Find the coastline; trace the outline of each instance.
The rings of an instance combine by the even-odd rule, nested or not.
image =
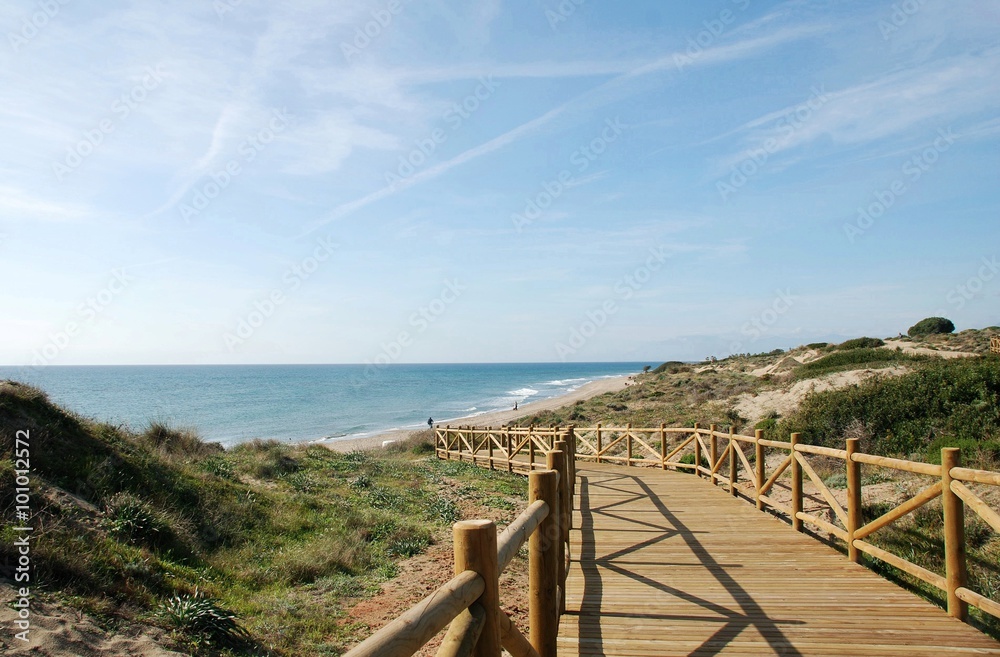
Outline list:
[[[548,410],[552,410],[606,393],[624,389],[634,374],[599,379],[586,384],[575,390],[563,395],[533,402],[520,406],[518,410],[496,411],[454,419],[444,423],[452,426],[465,425],[479,427],[491,426],[496,427],[502,426],[526,415]],[[425,429],[387,431],[369,436],[330,441],[319,443],[328,448],[342,452],[377,449],[383,447],[383,443],[387,441],[400,442]]]

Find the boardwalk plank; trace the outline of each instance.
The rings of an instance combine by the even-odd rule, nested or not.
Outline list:
[[[581,462],[576,466],[579,485],[571,542],[572,562],[567,583],[567,612],[560,621],[559,656],[764,655],[878,655],[916,657],[935,655],[1000,655],[1000,644],[927,602],[846,559],[843,555],[771,518],[700,479],[685,474]]]

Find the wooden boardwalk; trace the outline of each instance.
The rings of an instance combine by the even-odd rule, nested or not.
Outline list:
[[[559,655],[614,656],[705,655],[895,655],[913,657],[928,655],[1000,655],[1000,644],[929,603],[891,583],[826,546],[689,474],[581,463],[577,464],[578,494],[571,537],[572,561],[568,579],[566,614],[562,617],[558,642]]]

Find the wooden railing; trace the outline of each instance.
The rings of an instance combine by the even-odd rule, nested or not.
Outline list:
[[[569,532],[572,519],[574,488],[573,463],[568,457],[571,447],[558,439],[566,432],[550,435],[543,451],[545,462],[528,469],[508,463],[508,470],[528,473],[529,507],[498,536],[495,523],[485,520],[460,521],[453,526],[455,577],[388,625],[348,652],[345,657],[410,657],[447,626],[448,631],[437,653],[438,657],[500,657],[502,646],[514,657],[555,657],[559,619],[565,608],[565,584],[569,561]],[[527,638],[500,607],[499,577],[526,542],[528,545],[529,573],[529,633]],[[449,430],[437,429],[437,444],[472,448],[474,438],[467,432],[451,434]],[[524,439],[515,435],[510,445],[525,447]],[[539,440],[530,451],[533,459],[543,443]]]
[[[669,428],[604,427],[599,424],[592,428],[506,428],[496,429],[449,428],[437,430],[437,457],[462,460],[488,467],[527,472],[539,466],[536,455],[550,448],[554,441],[564,440],[576,460],[692,472],[726,488],[730,494],[753,502],[759,510],[771,509],[787,516],[795,530],[802,531],[807,523],[846,543],[848,559],[859,563],[864,552],[946,593],[948,614],[968,622],[968,604],[1000,619],[1000,603],[968,588],[965,530],[965,510],[967,506],[1000,534],[1000,516],[969,485],[1000,486],[1000,473],[960,467],[960,451],[956,448],[943,448],[941,466],[862,453],[857,439],[846,440],[845,450],[802,444],[800,434],[792,433],[788,441],[766,440],[759,430],[752,436],[717,431],[717,427]],[[944,577],[867,541],[868,537],[941,496],[942,500],[945,573]],[[862,519],[862,492],[861,469],[864,464],[934,478],[932,482],[916,495],[865,524]],[[818,456],[843,461],[847,503],[842,505],[809,460]],[[807,497],[819,506],[810,513],[803,511],[805,477],[811,481],[818,493]],[[772,490],[787,471],[789,503],[777,500]],[[768,472],[767,456],[775,450],[788,453]],[[830,521],[816,514],[828,508]]]
[[[990,339],[990,347],[992,353],[1000,354],[1000,336],[992,336]]]

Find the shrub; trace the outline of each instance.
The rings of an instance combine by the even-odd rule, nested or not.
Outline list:
[[[169,527],[152,508],[149,504],[135,496],[127,493],[117,493],[108,501],[104,514],[103,524],[111,534],[123,542],[135,545],[156,546],[162,543],[170,537],[171,532]]]
[[[196,645],[203,644],[222,647],[239,647],[247,642],[249,635],[236,621],[235,616],[206,597],[196,589],[194,594],[181,594],[173,596],[161,606],[161,612],[170,625],[183,634]]]
[[[857,386],[811,394],[805,398],[797,411],[779,423],[780,433],[802,432],[809,443],[842,447],[844,438],[859,427],[872,437],[870,450],[877,454],[898,454],[925,453],[956,441],[968,440],[967,448],[1000,439],[1000,369],[987,358],[967,358],[953,360],[931,361],[916,371],[896,377],[871,379]],[[829,358],[858,353],[863,350],[833,353]],[[875,350],[880,353],[895,354],[887,350]]]
[[[911,337],[920,337],[935,334],[949,334],[954,332],[955,327],[952,321],[942,317],[930,317],[922,320],[908,329],[908,335]]]
[[[671,373],[676,373],[684,371],[690,371],[690,367],[684,363],[679,361],[669,361],[660,365],[652,371],[654,374]]]
[[[877,338],[865,337],[861,337],[846,341],[837,346],[842,350],[847,350],[863,348],[869,349],[881,347],[885,344],[883,340]]]
[[[886,349],[868,348],[856,348],[845,350],[839,350],[814,361],[807,363],[796,368],[794,373],[797,378],[810,378],[833,372],[868,367],[889,366],[893,364],[920,361],[919,357]]]
[[[146,430],[138,436],[138,440],[166,454],[193,457],[203,457],[223,452],[223,447],[218,443],[204,442],[194,431],[174,429],[161,422],[152,422]]]
[[[830,344],[826,342],[816,342],[814,343],[810,343],[805,346],[810,349],[819,349],[827,347]]]
[[[693,452],[689,452],[681,458],[680,463],[684,464],[693,465],[695,462],[695,455]],[[701,464],[704,467],[709,467],[708,460],[702,455]],[[690,474],[695,474],[694,470],[690,469],[681,469],[682,472]]]

